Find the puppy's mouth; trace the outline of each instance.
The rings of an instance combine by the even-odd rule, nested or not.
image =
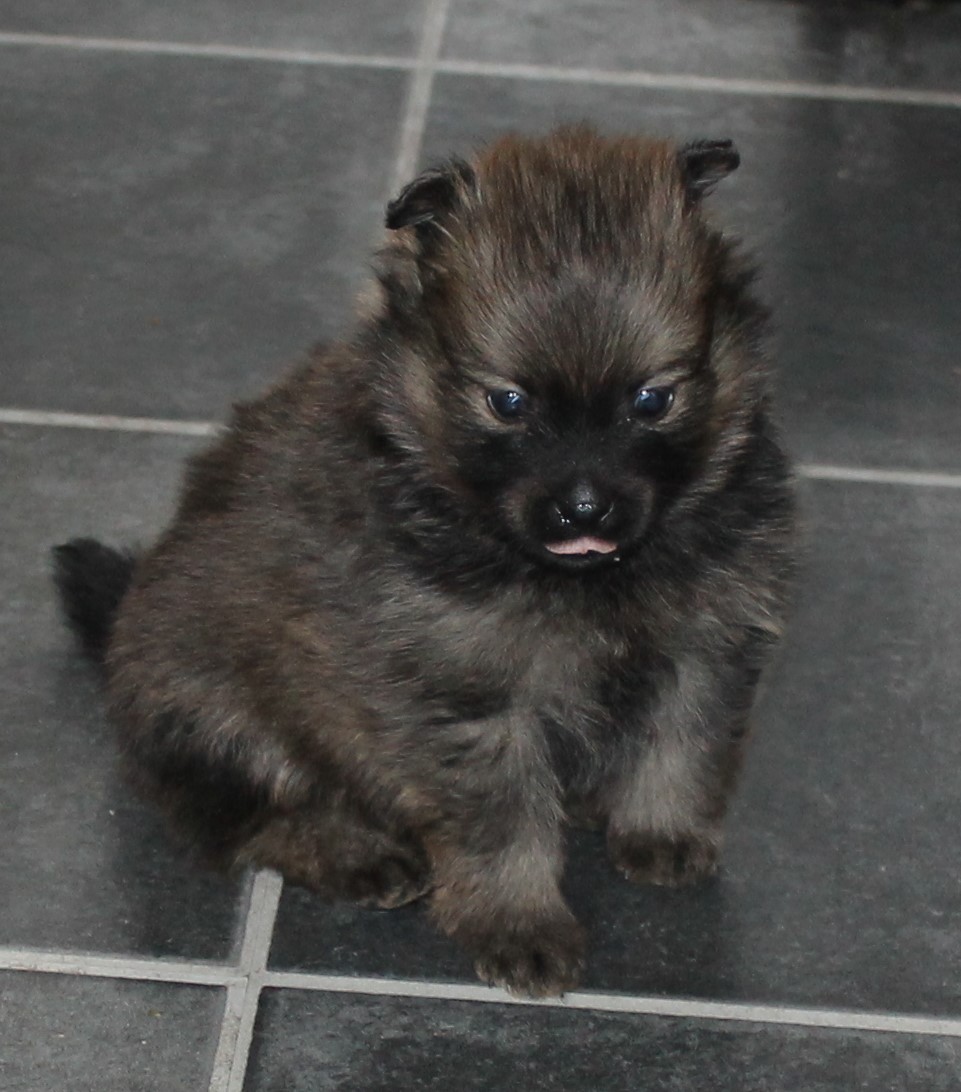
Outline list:
[[[544,544],[547,551],[554,555],[566,557],[588,557],[592,555],[606,555],[615,554],[618,548],[617,543],[594,536],[583,536],[570,540]]]
[[[606,565],[620,560],[618,542],[594,536],[582,536],[574,539],[544,543],[542,547],[546,555],[554,566],[567,570],[580,571]]]

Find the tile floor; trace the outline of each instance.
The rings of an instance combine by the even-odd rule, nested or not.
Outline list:
[[[0,1090],[98,1092],[493,1089],[945,1092],[961,1087],[961,360],[961,5],[764,0],[273,0],[68,5],[60,0],[0,0],[0,593]],[[787,648],[766,682],[758,734],[730,825],[723,878],[697,891],[630,890],[611,877],[592,837],[571,841],[568,892],[594,941],[584,988],[561,1004],[517,1004],[475,983],[463,954],[430,930],[418,908],[387,914],[324,905],[266,874],[228,882],[196,870],[119,782],[95,684],[57,621],[47,575],[49,544],[86,532],[117,541],[148,540],[170,513],[181,461],[235,400],[259,389],[303,348],[343,326],[387,197],[420,163],[512,126],[538,130],[562,118],[589,118],[608,128],[736,138],[745,164],[714,198],[720,216],[745,234],[764,262],[764,291],[776,308],[780,407],[804,480],[807,570]]]

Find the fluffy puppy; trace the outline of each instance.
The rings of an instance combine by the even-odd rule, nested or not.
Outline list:
[[[504,138],[469,162],[452,161],[414,180],[387,209],[387,236],[361,316],[349,340],[317,354],[259,401],[238,407],[224,436],[189,464],[179,511],[160,543],[139,559],[82,539],[57,549],[57,577],[68,616],[91,656],[103,660],[111,708],[133,777],[214,861],[270,867],[322,894],[391,908],[425,895],[437,926],[466,945],[483,980],[529,995],[559,994],[575,982],[582,962],[583,934],[559,892],[563,824],[572,819],[603,827],[614,868],[632,882],[681,883],[712,875],[758,674],[781,627],[791,562],[793,504],[787,464],[768,416],[762,310],[751,294],[751,272],[701,211],[705,193],[739,163],[731,142],[699,142],[680,148],[656,139],[606,139],[579,127],[538,139]]]

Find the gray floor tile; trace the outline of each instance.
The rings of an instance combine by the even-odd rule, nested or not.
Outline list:
[[[961,1051],[957,1040],[660,1018],[403,999],[349,997],[288,991],[268,991],[263,1000],[246,1088],[250,1092],[326,1092],[330,1090],[389,1092],[401,1087],[419,1092],[508,1088],[578,1092],[603,1088],[604,1092],[677,1092],[696,1089],[739,1092],[946,1092],[955,1088]]]
[[[187,58],[81,54],[26,48],[3,50],[0,68],[0,114],[17,120],[6,128],[0,185],[5,220],[0,256],[9,287],[2,305],[0,350],[4,360],[17,362],[3,376],[2,402],[8,405],[168,417],[220,417],[232,400],[255,393],[317,340],[330,337],[348,325],[353,291],[364,276],[369,246],[380,229],[407,78],[404,73]]]
[[[207,1087],[223,1008],[222,991],[209,988],[40,974],[0,972],[0,1089],[9,1092],[179,1092]]]
[[[49,570],[49,547],[75,535],[94,534],[116,543],[145,541],[156,532],[172,506],[173,489],[183,457],[192,445],[180,438],[0,426],[0,477],[4,508],[0,552],[0,765],[5,774],[0,788],[0,874],[0,944],[207,959],[227,958],[232,952],[243,883],[210,876],[175,849],[152,810],[140,804],[116,773],[114,740],[104,718],[94,673],[79,659],[55,609]]]
[[[365,0],[361,3],[344,3],[340,0],[313,0],[308,5],[297,0],[278,0],[268,6],[252,0],[206,0],[202,5],[185,0],[167,0],[159,5],[148,0],[70,5],[57,0],[6,0],[0,11],[0,32],[12,32],[240,46],[340,52],[410,55],[417,51],[422,5],[420,0]]]
[[[475,981],[470,959],[451,941],[432,928],[421,904],[390,911],[368,911],[343,903],[327,904],[305,890],[286,885],[282,894],[270,956],[272,969],[453,982]]]
[[[762,263],[762,293],[774,307],[780,402],[792,448],[806,461],[961,470],[956,407],[961,404],[961,376],[955,347],[961,342],[961,315],[955,287],[961,280],[961,217],[944,214],[956,206],[953,177],[961,163],[961,111],[791,99],[770,99],[521,81],[448,78],[438,81],[428,126],[424,162],[466,150],[508,128],[539,132],[564,121],[588,119],[609,131],[647,131],[686,140],[703,136],[733,137],[742,151],[743,167],[710,198],[722,222],[741,232]]]
[[[784,654],[770,675],[757,717],[758,730],[732,823],[725,881],[715,897],[717,976],[742,996],[771,995],[879,1009],[961,1012],[961,847],[953,846],[947,833],[961,822],[961,739],[956,729],[961,712],[959,593],[961,586],[961,495],[956,491],[821,482],[808,488],[806,517],[810,527],[806,570]]]
[[[957,587],[961,587],[961,499],[955,491],[824,483],[806,489],[810,539],[806,571],[786,649],[769,677],[757,714],[758,729],[731,819],[722,880],[691,890],[639,889],[620,882],[607,864],[599,837],[584,835],[573,838],[566,880],[572,902],[589,930],[591,947],[585,985],[594,989],[961,1015],[961,848],[951,834],[961,825],[961,745],[956,728],[961,710]],[[283,897],[271,962],[278,967],[405,977],[471,980],[469,962],[451,943],[433,934],[419,908],[374,914],[342,906],[329,907],[301,892],[286,890]]]
[[[483,4],[454,0],[444,55],[461,59],[737,78],[802,81],[890,87],[961,89],[961,12],[955,4],[934,4],[924,10],[871,0],[848,0],[843,4],[804,0],[643,0],[492,0]]]

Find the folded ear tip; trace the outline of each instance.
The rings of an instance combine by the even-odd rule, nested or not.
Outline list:
[[[698,197],[708,192],[724,177],[737,169],[741,161],[740,154],[731,138],[720,140],[696,140],[681,147],[678,153],[678,160],[688,193],[693,197]]]
[[[431,223],[441,211],[451,208],[457,201],[461,185],[469,187],[474,186],[475,178],[472,168],[462,160],[452,159],[442,166],[428,169],[405,186],[397,197],[387,204],[384,223],[391,230],[409,226],[416,227]]]
[[[731,138],[716,140],[696,140],[683,145],[679,151],[682,158],[690,161],[701,159],[708,161],[714,160],[721,162],[728,160],[739,161],[740,156],[737,147]]]
[[[407,226],[415,226],[430,219],[431,213],[425,210],[419,213],[415,213],[409,209],[405,192],[402,192],[399,196],[388,203],[385,212],[385,226],[392,231]]]

